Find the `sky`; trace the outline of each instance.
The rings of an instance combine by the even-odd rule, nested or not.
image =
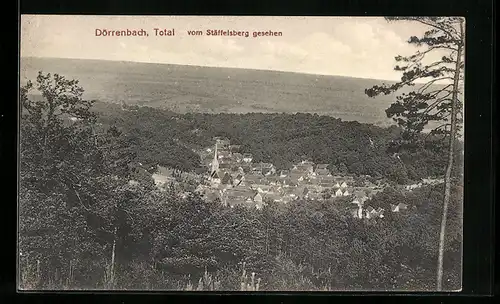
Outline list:
[[[22,15],[21,20],[21,57],[47,57],[96,59],[205,66],[245,68],[296,72],[326,75],[333,75],[390,80],[399,80],[401,76],[400,72],[393,71],[396,55],[412,55],[417,49],[406,42],[410,36],[422,34],[426,29],[423,25],[412,22],[388,22],[380,17],[255,17],[175,16],[132,16]],[[143,29],[149,33],[148,37],[136,37],[96,36],[96,29],[119,30],[136,30]],[[206,36],[206,30],[224,30],[249,31],[249,37]],[[268,31],[281,32],[282,36],[253,38],[253,31]],[[156,36],[153,28],[166,29],[175,29],[175,36]],[[190,36],[186,33],[191,30],[203,30],[203,36]],[[440,58],[441,54],[433,54],[434,58]]]

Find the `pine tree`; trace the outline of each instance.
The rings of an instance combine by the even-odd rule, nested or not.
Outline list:
[[[429,28],[421,37],[413,36],[409,38],[408,43],[426,49],[409,56],[398,56],[394,59],[399,63],[394,69],[403,73],[400,82],[390,85],[375,86],[364,91],[368,96],[372,97],[382,94],[389,95],[404,87],[416,87],[414,91],[397,96],[396,100],[386,111],[387,116],[394,119],[403,130],[400,147],[414,146],[423,143],[420,134],[429,123],[433,121],[441,123],[431,131],[429,135],[439,135],[443,139],[447,139],[448,151],[445,179],[442,220],[440,232],[437,271],[437,290],[442,291],[444,245],[445,241],[446,223],[450,198],[453,164],[455,156],[455,142],[463,120],[462,108],[464,103],[459,99],[463,92],[464,57],[465,39],[464,19],[460,17],[389,17],[387,21],[413,21],[424,25]],[[437,52],[445,53],[439,60],[429,63],[424,63],[429,54]],[[416,81],[427,81],[423,84],[417,86]],[[436,86],[437,82],[444,82],[447,84]]]

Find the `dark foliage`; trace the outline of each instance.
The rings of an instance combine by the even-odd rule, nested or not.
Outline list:
[[[394,127],[386,129],[356,122],[345,122],[332,117],[301,113],[295,114],[263,114],[259,113],[245,114],[179,114],[146,107],[135,107],[123,112],[118,106],[102,105],[99,115],[102,123],[115,125],[126,134],[128,142],[127,148],[135,152],[143,163],[174,167],[187,171],[194,171],[200,164],[200,158],[196,152],[214,144],[213,137],[219,136],[229,138],[232,143],[240,145],[242,150],[253,154],[254,162],[271,162],[279,169],[286,169],[305,158],[317,163],[327,163],[332,173],[367,175],[377,178],[385,176],[392,181],[403,184],[411,180],[418,180],[424,177],[438,175],[443,173],[444,151],[433,145],[422,147],[416,146],[410,151],[394,149],[392,143],[399,138],[398,128]]]

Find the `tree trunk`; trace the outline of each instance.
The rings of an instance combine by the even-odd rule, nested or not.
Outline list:
[[[94,143],[97,147],[98,143],[97,140],[97,136],[93,125],[91,125],[92,134],[94,139]]]
[[[69,288],[71,286],[73,277],[73,262],[72,258],[69,262],[69,266],[68,273],[66,281],[66,288]]]
[[[459,85],[460,71],[462,60],[463,40],[463,20],[460,25],[461,41],[459,46],[458,44],[457,56],[454,79],[452,96],[451,113],[451,123],[449,144],[448,161],[444,180],[445,184],[442,219],[440,229],[437,272],[437,291],[442,291],[443,277],[443,265],[445,241],[446,227],[448,208],[450,199],[451,189],[452,169],[453,165],[455,140],[457,129],[457,109]]]
[[[36,284],[39,289],[41,286],[41,264],[39,259],[37,259],[36,274]]]
[[[114,233],[114,237],[113,242],[111,259],[110,272],[110,285],[113,289],[115,286],[115,259],[116,241],[116,237],[117,229],[115,226]]]

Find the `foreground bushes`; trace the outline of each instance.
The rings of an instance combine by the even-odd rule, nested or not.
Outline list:
[[[260,290],[332,290],[355,289],[404,289],[408,290],[433,288],[439,224],[438,214],[439,189],[422,189],[420,194],[416,193],[406,197],[407,203],[420,206],[405,213],[389,214],[386,218],[373,220],[360,220],[352,218],[334,203],[312,202],[295,202],[288,205],[269,205],[261,210],[224,207],[217,202],[205,202],[202,197],[192,195],[182,200],[173,193],[155,193],[154,209],[137,202],[132,212],[118,224],[114,255],[112,242],[96,238],[89,244],[83,242],[84,234],[72,240],[74,246],[67,246],[67,236],[78,226],[60,227],[61,233],[48,232],[36,236],[22,235],[23,245],[38,239],[59,237],[64,248],[54,244],[49,251],[32,247],[24,249],[21,261],[22,287],[29,288],[78,287],[132,289],[190,289],[240,290],[242,266],[247,274],[247,285],[251,280],[251,273],[256,273],[253,285],[258,283]],[[449,289],[460,288],[460,253],[461,232],[457,213],[451,213],[448,247],[446,261]],[[115,280],[110,284],[109,268],[114,263]],[[425,198],[428,202],[424,205],[419,201]],[[435,196],[428,197],[429,190]]]

